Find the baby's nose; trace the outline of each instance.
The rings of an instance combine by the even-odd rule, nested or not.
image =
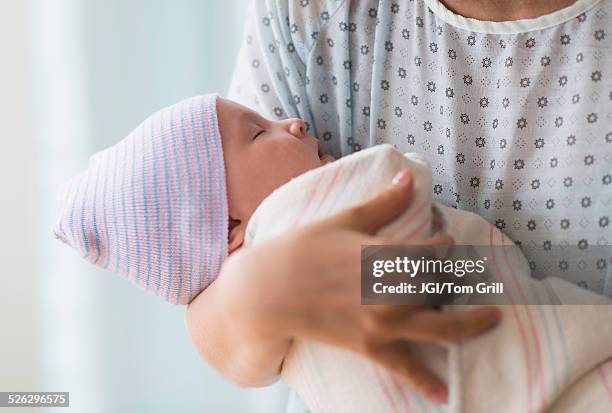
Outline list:
[[[300,119],[293,119],[291,123],[289,128],[289,132],[293,135],[299,137],[303,137],[305,132],[305,127],[304,122]]]

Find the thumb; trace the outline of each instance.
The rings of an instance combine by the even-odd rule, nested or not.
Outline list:
[[[399,216],[409,206],[412,199],[413,187],[413,176],[409,169],[404,169],[395,176],[390,186],[364,203],[348,209],[337,214],[327,219],[326,225],[331,225],[337,227],[342,227],[370,234],[374,234],[385,225]]]

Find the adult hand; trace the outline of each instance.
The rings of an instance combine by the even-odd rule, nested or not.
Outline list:
[[[409,352],[407,342],[442,343],[476,335],[493,327],[499,320],[501,312],[493,307],[482,307],[471,311],[450,313],[418,306],[360,305],[360,253],[362,245],[397,244],[435,246],[452,244],[452,238],[442,233],[425,240],[398,241],[375,235],[377,231],[402,213],[412,200],[412,175],[404,170],[389,188],[365,203],[313,224],[305,226],[280,237],[239,251],[227,260],[221,277],[217,280],[233,299],[225,301],[225,312],[232,315],[237,336],[249,337],[250,344],[265,343],[271,351],[286,351],[293,338],[306,338],[320,341],[356,352],[383,366],[432,400],[445,403],[448,396],[446,385]],[[259,357],[266,351],[257,351]]]

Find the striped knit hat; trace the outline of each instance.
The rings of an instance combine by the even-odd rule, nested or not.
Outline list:
[[[101,267],[121,274],[140,287],[153,292],[171,303],[187,304],[216,278],[228,251],[228,210],[223,153],[216,111],[216,95],[212,94],[187,99],[162,110],[149,117],[127,137],[115,145],[92,156],[87,169],[64,185],[60,192],[61,216],[54,230],[56,237],[77,250],[84,258]]]

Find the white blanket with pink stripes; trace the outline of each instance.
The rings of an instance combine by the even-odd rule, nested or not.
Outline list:
[[[612,412],[612,307],[607,299],[578,288],[560,279],[534,280],[529,276],[529,268],[522,254],[507,255],[488,249],[492,257],[495,275],[512,287],[502,308],[503,320],[494,330],[476,338],[444,347],[414,345],[413,350],[439,375],[448,381],[450,393],[449,405],[437,405],[424,399],[409,387],[371,362],[353,353],[312,341],[297,340],[285,360],[282,377],[298,393],[313,412],[542,412]],[[257,243],[362,202],[387,186],[395,174],[403,168],[410,167],[415,177],[415,194],[411,207],[379,233],[403,239],[420,238],[430,235],[432,223],[431,172],[426,162],[417,155],[399,153],[389,145],[381,145],[344,158],[298,177],[274,192],[258,208],[247,228],[247,244]],[[511,241],[485,220],[476,215],[436,204],[447,232],[453,236],[456,244],[478,245],[485,249],[493,245],[510,245]],[[603,303],[599,305],[519,305],[526,294],[537,294],[543,303]],[[463,311],[470,306],[451,306],[446,311]]]

